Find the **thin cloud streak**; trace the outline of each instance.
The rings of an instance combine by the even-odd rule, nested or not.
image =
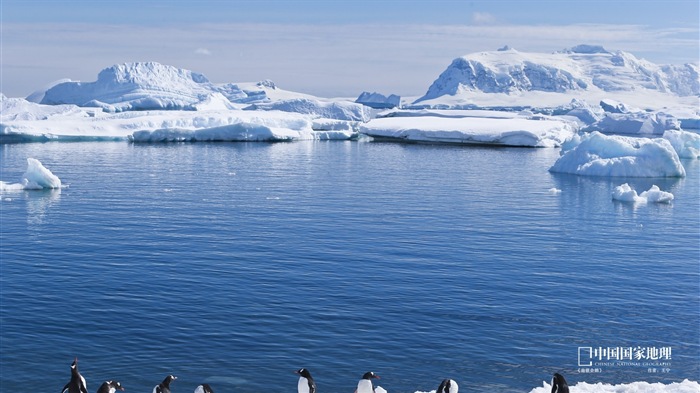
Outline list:
[[[117,25],[72,24],[4,24],[3,29],[3,93],[9,96],[23,96],[52,81],[63,78],[93,82],[100,70],[113,64],[135,61],[156,61],[202,73],[215,83],[256,81],[270,78],[281,88],[328,97],[339,96],[355,97],[365,90],[416,96],[421,95],[454,58],[474,52],[494,50],[507,44],[521,51],[550,53],[580,44],[604,45],[608,50],[623,50],[659,64],[698,62],[697,29],[650,29],[644,26],[592,24],[523,26],[507,25],[453,26],[427,25],[341,25],[203,24],[186,27],[152,27]],[[50,66],[48,70],[37,73],[37,67]]]

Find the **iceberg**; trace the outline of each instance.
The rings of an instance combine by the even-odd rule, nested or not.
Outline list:
[[[571,49],[552,53],[527,53],[512,49],[474,53],[456,58],[438,77],[429,88],[426,94],[415,102],[433,99],[445,95],[453,95],[476,91],[491,93],[511,93],[529,91],[539,91],[559,93],[595,90],[609,92],[644,90],[652,90],[684,96],[697,96],[700,92],[698,67],[695,63],[679,66],[659,66],[645,60],[638,59],[630,53],[619,51],[612,52],[598,46],[580,45]]]
[[[662,138],[639,138],[619,136],[609,136],[597,132],[579,134],[575,135],[563,144],[561,154],[549,171],[554,172],[590,176],[623,177],[685,177],[686,173],[678,155],[669,141]]]
[[[395,108],[400,106],[401,97],[397,95],[392,94],[388,96],[388,97],[376,92],[371,93],[365,91],[357,98],[355,102],[369,107],[375,109],[386,109]]]
[[[342,121],[329,119],[324,121],[316,119],[311,115],[277,111],[260,111],[226,110],[217,109],[196,111],[171,111],[167,110],[108,113],[100,111],[90,113],[80,109],[46,117],[40,120],[3,120],[0,124],[0,142],[103,140],[131,140],[135,142],[215,140],[240,141],[312,140],[319,139],[351,139],[359,135],[352,125],[344,127],[339,124],[317,131],[313,128],[319,121],[327,125]],[[30,105],[43,108],[51,106],[28,103]]]
[[[360,132],[377,140],[382,140],[417,143],[481,144],[492,145],[532,147],[558,147],[569,137],[573,134],[574,128],[571,123],[551,118],[539,119],[512,114],[499,117],[496,112],[493,117],[473,117],[455,112],[452,116],[438,112],[423,111],[419,113],[407,111],[395,113],[392,117],[379,117],[360,125]]]
[[[336,139],[347,140],[355,137],[355,132],[351,129],[343,130],[311,131],[313,130],[296,131],[286,128],[274,127],[248,122],[240,122],[222,126],[193,130],[177,129],[139,130],[128,137],[129,141],[136,143],[175,142],[274,142],[291,141],[303,139],[320,140],[331,140]]]
[[[98,107],[110,112],[118,112],[128,110],[169,109],[191,109],[191,105],[200,101],[200,97],[212,92],[212,84],[201,74],[154,62],[116,64],[103,70],[98,75],[97,81],[85,83],[81,82],[65,82],[57,84],[46,91],[39,103],[51,105],[62,104],[72,104],[84,107]]]
[[[0,180],[0,191],[38,190],[43,189],[56,189],[61,188],[62,184],[61,180],[49,170],[43,166],[39,160],[32,158],[27,158],[27,169],[23,175],[20,183],[7,183]]]
[[[677,130],[668,130],[663,133],[663,138],[669,141],[678,154],[680,158],[684,158],[695,159],[700,158],[700,134],[692,133],[687,131]]]
[[[693,63],[682,65],[657,65],[622,51],[610,51],[596,45],[580,45],[571,49],[552,53],[529,53],[507,48],[501,50],[473,53],[454,59],[429,87],[424,95],[410,100],[411,104],[404,104],[404,108],[475,109],[498,109],[521,110],[527,108],[543,113],[566,104],[573,99],[600,103],[607,112],[617,114],[631,112],[664,112],[679,119],[684,128],[699,127],[700,66]]]
[[[232,109],[243,105],[289,99],[311,97],[304,94],[286,91],[278,88],[272,81],[267,80],[255,83],[237,83],[215,84],[199,73],[154,62],[137,62],[119,64],[103,69],[94,82],[84,82],[65,80],[51,85],[44,91],[37,91],[26,99],[39,104],[51,105],[70,104],[82,107],[91,107],[98,108],[106,112],[114,112],[154,110],[189,110]]]
[[[627,183],[621,185],[614,188],[611,199],[623,202],[642,203],[652,202],[653,203],[670,203],[674,198],[673,194],[669,192],[661,191],[658,186],[654,185],[647,191],[645,191],[638,195],[636,191],[630,187]]]
[[[625,134],[654,135],[663,135],[666,130],[680,130],[680,121],[673,116],[660,112],[655,113],[637,112],[625,112],[623,113],[608,113],[601,119],[591,124],[581,131],[599,131],[606,134]]]
[[[317,99],[305,98],[294,98],[296,99],[274,101],[274,102],[253,104],[242,109],[247,110],[268,111],[273,110],[311,115],[315,117],[351,121],[369,121],[371,114],[368,108],[360,104],[349,102],[339,102],[335,101],[327,102],[323,102]]]
[[[624,113],[628,113],[632,111],[623,103],[610,99],[604,99],[600,101],[600,105],[603,110],[608,113],[616,113],[620,114]]]
[[[213,83],[200,73],[152,62],[117,64],[102,70],[94,82],[58,81],[30,95],[28,99],[0,97],[0,143],[39,141],[114,140],[151,141],[243,140],[269,141],[315,139],[355,139],[360,133],[377,139],[432,143],[487,144],[513,146],[558,147],[577,130],[644,136],[668,135],[682,157],[693,156],[694,142],[685,135],[678,137],[666,131],[680,131],[683,125],[699,127],[698,97],[699,87],[692,83],[698,67],[691,65],[679,68],[653,65],[623,52],[612,52],[593,45],[580,45],[569,50],[548,54],[519,52],[510,48],[458,58],[435,82],[427,95],[410,107],[418,110],[394,110],[378,114],[376,108],[402,105],[400,96],[363,92],[354,103],[348,99],[326,99],[283,90],[268,80],[252,83]],[[616,79],[622,85],[610,87]],[[627,105],[627,98],[639,98]],[[601,102],[591,107],[585,102]]]
[[[82,108],[72,104],[60,105],[42,105],[31,102],[21,98],[8,98],[3,96],[0,102],[0,122],[4,123],[14,121],[34,121],[45,120],[57,117],[93,117],[95,112],[94,110]]]

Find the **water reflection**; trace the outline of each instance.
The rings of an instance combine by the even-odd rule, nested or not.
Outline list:
[[[60,201],[61,193],[61,188],[57,189],[49,189],[25,191],[27,206],[27,221],[29,229],[39,229],[38,226],[42,226],[45,222],[47,213],[49,209]]]

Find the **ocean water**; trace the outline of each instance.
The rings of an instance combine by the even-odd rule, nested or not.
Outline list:
[[[624,179],[590,178],[548,173],[560,150],[437,146],[332,141],[328,142],[135,145],[124,142],[26,144],[0,146],[0,181],[19,182],[29,156],[38,159],[68,186],[60,190],[4,192],[0,200],[0,392],[57,392],[69,381],[71,360],[75,357],[92,393],[105,379],[119,379],[129,392],[148,392],[169,373],[178,376],[172,392],[192,392],[199,383],[209,382],[217,393],[296,392],[297,368],[309,368],[321,392],[353,392],[362,373],[373,370],[383,378],[376,383],[393,393],[435,390],[443,378],[455,378],[464,392],[528,392],[559,371],[572,383],[675,382],[700,377],[700,163],[684,160],[688,175],[685,179]],[[612,189],[625,182],[641,193],[653,184],[676,195],[672,204],[637,205],[612,201]],[[613,348],[633,349],[639,360],[586,367],[580,353],[611,356]]]

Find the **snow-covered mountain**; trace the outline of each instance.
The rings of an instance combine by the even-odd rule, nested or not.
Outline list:
[[[654,92],[671,94],[682,97],[700,95],[699,68],[697,64],[674,65],[658,65],[636,57],[629,53],[621,51],[610,52],[599,46],[580,45],[573,48],[553,53],[526,53],[507,47],[495,51],[475,53],[457,58],[439,76],[429,88],[426,94],[415,101],[415,104],[445,96],[467,96],[471,93],[487,93],[518,94],[522,92],[571,93],[600,92]]]

